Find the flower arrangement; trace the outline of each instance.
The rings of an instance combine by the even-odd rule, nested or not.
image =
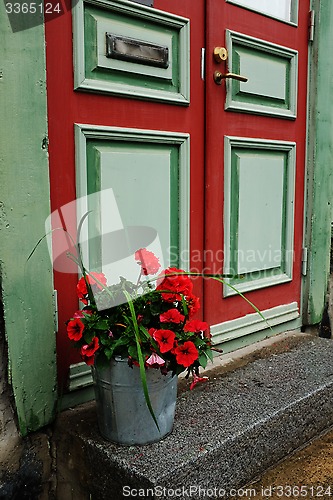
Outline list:
[[[161,267],[158,258],[151,252],[144,248],[137,250],[134,256],[140,267],[139,277],[135,285],[121,276],[118,284],[108,285],[105,274],[87,271],[83,263],[79,241],[82,225],[89,213],[88,211],[82,218],[78,227],[77,244],[65,228],[55,228],[65,231],[75,252],[68,251],[67,255],[81,270],[82,276],[77,285],[77,295],[83,305],[82,309],[76,311],[67,322],[67,333],[74,346],[78,348],[82,358],[88,365],[93,365],[97,368],[110,365],[111,359],[119,356],[123,359],[127,359],[129,366],[138,365],[145,401],[158,430],[160,430],[151,402],[148,389],[146,371],[152,369],[158,369],[165,375],[170,372],[173,376],[187,371],[186,378],[192,373],[193,379],[190,388],[194,388],[198,382],[207,381],[208,377],[199,377],[199,367],[205,368],[209,360],[213,361],[212,351],[223,352],[211,345],[211,338],[208,323],[193,318],[200,307],[199,299],[193,292],[192,276],[199,276],[212,279],[228,286],[248,303],[270,327],[259,309],[229,282],[223,279],[237,277],[232,275],[208,274],[193,273],[170,267],[159,273]],[[28,261],[40,243],[48,235],[44,235],[37,243],[28,257]]]
[[[75,313],[67,323],[67,333],[69,338],[78,349],[83,360],[89,365],[106,365],[113,356],[127,357],[130,366],[134,364],[149,369],[159,369],[164,375],[168,372],[177,375],[186,370],[188,376],[192,373],[193,379],[190,388],[208,378],[199,376],[199,367],[206,367],[208,360],[213,361],[211,341],[208,324],[193,317],[200,307],[199,298],[193,294],[193,283],[191,277],[183,270],[171,267],[157,274],[160,270],[159,260],[154,254],[146,249],[140,249],[135,254],[135,259],[140,266],[139,277],[136,284],[121,277],[119,283],[108,286],[104,273],[84,272],[77,285],[77,294],[84,307]]]

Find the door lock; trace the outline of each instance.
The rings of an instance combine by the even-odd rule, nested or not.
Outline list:
[[[217,85],[221,85],[223,79],[234,79],[243,82],[247,82],[248,80],[248,78],[244,76],[237,74],[232,73],[228,73],[222,74],[221,72],[217,71],[215,71],[213,76],[214,80],[214,81]]]
[[[222,47],[215,47],[213,53],[213,55],[215,62],[220,63],[223,61],[227,60],[228,57],[228,53],[226,48]]]

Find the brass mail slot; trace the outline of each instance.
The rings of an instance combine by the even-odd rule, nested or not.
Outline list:
[[[169,66],[168,47],[153,44],[130,38],[109,33],[106,33],[106,57],[141,64],[158,67],[166,68]]]

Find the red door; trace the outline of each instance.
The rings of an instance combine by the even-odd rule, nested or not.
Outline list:
[[[205,250],[205,268],[207,272],[241,275],[241,279],[233,279],[228,282],[243,292],[264,313],[271,325],[286,324],[292,319],[296,325],[300,320],[302,240],[303,231],[305,153],[306,138],[308,25],[309,1],[260,2],[249,0],[207,0],[206,135]],[[205,318],[212,326],[213,337],[218,343],[236,339],[267,327],[254,313],[250,305],[236,295],[234,290],[225,284],[223,293],[219,284],[208,280],[205,284]]]
[[[170,190],[170,220],[163,226],[177,226],[182,194],[177,188],[177,174],[182,178],[182,189],[190,194],[182,209],[190,223],[189,228],[183,227],[180,236],[174,234],[176,242],[188,234],[188,245],[198,256],[203,253],[204,126],[204,84],[201,65],[201,50],[204,45],[204,0],[173,2],[166,0],[155,0],[152,10],[133,2],[85,2],[79,0],[72,11],[46,23],[49,147],[52,211],[57,210],[81,196],[84,182],[82,164],[87,163],[88,176],[93,184],[97,178],[108,185],[109,175],[106,165],[116,157],[122,163],[122,172],[114,172],[117,181],[138,165],[152,173],[143,186],[144,191],[139,199],[148,207],[149,216],[159,210],[158,199],[165,200],[165,190]],[[57,339],[59,382],[62,388],[77,388],[84,384],[85,373],[75,372],[79,358],[70,346],[66,333],[65,322],[79,306],[75,291],[77,276],[55,271],[55,287],[58,292],[59,329]],[[121,37],[125,44],[130,40],[147,40],[148,53],[152,45],[167,45],[169,62],[167,67],[159,67],[154,63],[147,64],[106,57],[105,36],[109,32]],[[127,206],[133,207],[131,213],[121,214],[130,217],[127,225],[132,225],[138,203],[134,186],[138,186],[142,177],[128,178]],[[183,245],[182,262],[185,266],[189,257],[189,249]],[[175,172],[173,181],[167,177],[169,157],[172,164],[170,171]],[[89,163],[101,166],[97,174],[91,173]],[[196,292],[202,296],[202,282],[197,281]],[[185,20],[190,18],[190,44],[187,39],[189,31]],[[180,162],[185,170],[178,172]],[[81,377],[83,384],[74,382]],[[134,151],[135,158],[127,160]],[[82,68],[86,60],[89,67]],[[135,200],[135,206],[131,206],[131,199]],[[71,371],[73,381],[68,380]],[[190,93],[185,89],[190,86]]]
[[[102,2],[79,0],[74,10],[46,23],[49,144],[52,211],[57,210],[91,190],[109,187],[108,161],[122,160],[122,168],[114,173],[118,181],[124,175],[132,187],[139,184],[128,176],[131,166],[140,165],[152,174],[143,186],[149,214],[154,214],[158,200],[157,193],[170,192],[170,213],[164,226],[173,231],[180,259],[179,265],[201,272],[242,274],[244,279],[230,283],[248,293],[248,297],[277,324],[299,317],[301,279],[301,256],[303,221],[307,61],[307,32],[308,0],[300,2],[298,14],[296,0],[281,2],[286,10],[271,13],[273,18],[245,8],[252,0],[227,1],[221,0],[182,0],[178,2],[155,0],[153,9],[123,1]],[[208,281],[196,280],[196,291],[204,305],[201,312],[210,324],[217,343],[232,338],[231,331],[243,331],[235,321],[254,311],[243,300],[230,294],[232,288]],[[61,388],[68,386],[70,372],[80,360],[71,349],[66,334],[65,322],[78,306],[75,290],[77,276],[55,271],[55,286],[58,292],[59,330],[57,338],[59,380]],[[122,54],[109,58],[106,37],[120,40],[128,47],[135,40],[146,40],[145,48],[151,56],[156,47],[167,46],[170,60],[143,64]],[[234,80],[213,76],[215,72],[243,74],[249,78],[247,83]],[[125,194],[129,207],[136,194],[130,191]],[[227,51],[218,52],[214,60],[214,47],[225,47]],[[157,165],[167,165],[164,169],[154,171],[154,157]],[[202,48],[206,48],[206,68],[202,58]],[[257,329],[250,317],[250,331]],[[134,151],[136,158],[127,160]]]

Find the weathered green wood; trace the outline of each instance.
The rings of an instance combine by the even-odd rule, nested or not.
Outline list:
[[[49,177],[48,172],[46,90],[44,25],[12,33],[3,2],[0,6],[0,34],[1,58],[0,99],[1,119],[0,152],[0,274],[2,281],[2,294],[10,370],[9,379],[13,389],[21,435],[37,429],[51,421],[55,413],[56,390],[55,340],[52,297],[53,286],[52,265],[44,242],[27,263],[27,257],[40,237],[45,233],[44,222],[49,213]]]
[[[315,324],[321,321],[324,306],[328,280],[331,231],[330,227],[331,221],[333,145],[333,113],[331,96],[333,95],[333,66],[330,62],[333,43],[333,2],[329,0],[313,0],[313,7],[316,13],[315,20],[315,38],[312,50],[310,73],[309,103],[310,107],[308,156],[309,160],[308,171],[307,222],[305,243],[309,250],[308,274],[304,289],[304,324]]]

